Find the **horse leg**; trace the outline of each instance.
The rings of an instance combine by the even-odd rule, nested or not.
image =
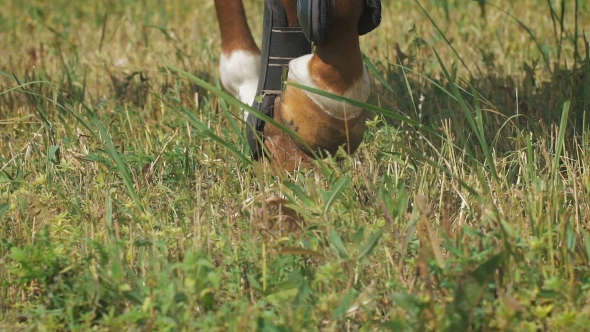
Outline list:
[[[334,155],[342,146],[349,155],[356,150],[362,141],[365,129],[364,110],[344,103],[287,85],[275,104],[274,119],[292,130],[298,137],[291,137],[272,125],[267,124],[264,131],[265,144],[274,160],[286,169],[291,170],[299,166],[311,162],[310,155],[315,153],[321,156],[326,152]],[[364,6],[364,0],[341,0],[334,2],[330,15],[330,25],[324,43],[316,46],[315,52],[290,61],[287,81],[297,83],[363,102],[367,100],[370,90],[370,84],[367,71],[363,63],[359,44],[358,25]],[[282,0],[289,19],[296,18],[296,0]]]
[[[246,18],[242,0],[215,0],[215,7],[218,20],[221,37],[222,51],[220,59],[219,70],[221,82],[225,89],[245,104],[252,105],[256,92],[260,70],[260,51],[253,38]]]

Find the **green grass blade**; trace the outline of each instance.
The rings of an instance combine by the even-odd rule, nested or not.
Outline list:
[[[334,202],[341,196],[343,191],[349,186],[351,179],[349,176],[345,176],[340,179],[332,186],[331,191],[326,193],[324,204],[324,214],[326,214],[329,209]]]
[[[564,146],[566,130],[571,102],[570,101],[566,101],[563,106],[562,113],[558,135],[555,148],[555,153],[553,158],[552,167],[552,178],[555,184],[557,180],[557,173],[559,168],[562,150],[564,149],[565,145]]]
[[[305,206],[310,209],[313,209],[315,204],[311,201],[304,191],[300,186],[289,181],[283,181],[283,185],[292,191],[295,195],[303,204]]]
[[[220,98],[220,103],[222,110],[226,118],[232,129],[235,136],[240,138],[242,142],[245,141],[242,132],[235,121],[233,116],[230,112],[224,99]],[[221,86],[216,67],[214,62],[211,58],[211,64],[213,71],[212,70],[215,86],[219,89],[221,89]]]
[[[586,54],[585,63],[583,67],[584,75],[584,120],[586,120],[590,114],[590,43],[586,42],[585,45]],[[586,122],[583,123],[583,128],[587,128]]]
[[[196,128],[205,135],[222,146],[236,156],[243,162],[248,165],[252,165],[252,161],[245,155],[241,152],[231,143],[224,139],[218,135],[205,124],[197,119],[195,114],[189,110],[180,103],[177,104],[182,110],[182,112],[171,106],[171,109],[180,114],[184,116],[187,121],[195,128]]]
[[[358,261],[360,261],[367,256],[372,253],[372,252],[377,245],[380,239],[383,234],[383,230],[379,229],[371,236],[367,242],[367,243],[359,252],[356,259]]]
[[[106,129],[102,123],[93,115],[91,115],[92,120],[94,123],[105,143],[107,152],[110,157],[116,164],[125,187],[128,195],[131,197],[136,207],[140,212],[144,213],[145,209],[135,189],[133,182],[125,164],[116,149]]]
[[[296,83],[287,81],[285,85],[293,86],[301,89],[307,91],[335,100],[343,102],[350,105],[362,108],[369,111],[384,115],[398,121],[403,122],[415,127],[420,127],[420,123],[415,120],[388,110],[377,107],[366,103],[351,99],[338,95],[334,94],[321,90]],[[421,127],[426,131],[433,134],[437,134],[437,132],[431,129],[426,127]]]
[[[348,259],[349,255],[347,250],[343,243],[341,238],[336,231],[330,229],[329,234],[329,238],[331,247],[333,247],[338,255],[341,259]]]
[[[480,104],[479,95],[473,86],[470,84],[471,91],[474,98],[474,106],[476,114],[475,121],[477,126],[476,128],[478,135],[477,134],[480,144],[480,146],[487,162],[487,166],[490,170],[494,178],[498,178],[497,172],[495,166],[495,162],[492,156],[492,152],[487,141],[486,135],[486,131],[484,127],[483,120],[483,114],[482,109]]]
[[[395,91],[394,90],[387,81],[385,77],[382,74],[375,66],[369,58],[364,54],[362,54],[363,58],[363,62],[367,68],[370,73],[377,78],[378,81],[386,87],[388,91],[395,95]]]
[[[437,51],[433,49],[434,52],[446,78],[449,82],[451,89],[457,100],[470,127],[476,136],[485,155],[488,162],[487,166],[494,179],[499,179],[495,169],[491,154],[488,147],[483,126],[479,127],[474,117],[453,80],[441,59]],[[475,157],[468,154],[469,158],[475,161]],[[477,99],[477,94],[474,95],[475,99]]]
[[[2,217],[5,213],[9,211],[10,207],[10,204],[8,203],[1,203],[0,206],[0,217]]]

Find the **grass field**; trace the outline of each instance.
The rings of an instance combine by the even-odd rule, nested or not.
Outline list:
[[[529,0],[484,2],[451,0],[384,0],[383,26],[360,40],[374,83],[364,144],[351,158],[318,161],[316,166],[287,176],[248,157],[240,108],[217,88],[216,73],[220,45],[212,0],[35,1],[3,1],[0,19],[0,331],[189,331],[200,330],[223,331],[356,331],[590,331],[590,51],[585,36],[590,33],[590,3],[583,1]],[[257,42],[261,36],[261,0],[244,0]],[[276,217],[283,197],[287,216]]]

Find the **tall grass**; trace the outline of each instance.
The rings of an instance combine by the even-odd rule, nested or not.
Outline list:
[[[366,104],[314,91],[368,109],[367,134],[355,155],[315,161],[315,167],[286,175],[269,163],[253,162],[248,156],[240,108],[247,107],[220,89],[214,67],[220,50],[212,2],[199,3],[144,0],[100,3],[45,2],[9,2],[0,9],[0,330],[271,330],[438,330],[588,330],[590,313],[590,235],[588,231],[590,200],[588,109],[590,98],[590,48],[583,34],[589,30],[590,8],[585,2],[528,0],[516,2],[398,1],[384,3],[383,26],[360,40],[375,92]],[[244,1],[257,41],[261,30],[260,1]]]

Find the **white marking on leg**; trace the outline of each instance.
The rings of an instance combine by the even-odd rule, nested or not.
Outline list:
[[[242,102],[251,106],[254,100],[257,88],[260,69],[260,54],[243,50],[237,50],[228,55],[222,52],[220,60],[220,77],[223,87]],[[244,112],[244,119],[248,117],[248,112]]]
[[[332,116],[341,120],[346,118],[350,119],[362,114],[362,108],[357,107],[326,97],[308,91],[304,91],[310,99],[326,112]],[[320,89],[315,82],[313,76],[309,69],[309,63],[313,55],[309,54],[290,61],[289,65],[288,80],[306,86],[313,88]],[[364,68],[363,76],[343,93],[341,96],[358,101],[364,102],[368,99],[370,92],[370,82],[367,70],[368,69]],[[327,92],[341,95],[328,88],[323,90]]]

